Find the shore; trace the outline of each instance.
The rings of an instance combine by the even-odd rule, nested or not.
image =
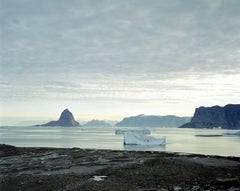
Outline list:
[[[16,147],[8,145],[0,145],[0,191],[22,190],[27,191],[49,190],[54,191],[75,191],[79,190],[94,191],[155,191],[174,191],[187,190],[191,191],[204,190],[224,190],[235,191],[240,190],[240,157],[225,157],[178,153],[156,152],[144,151],[146,152],[101,150],[73,148],[69,149],[61,148],[30,148]]]

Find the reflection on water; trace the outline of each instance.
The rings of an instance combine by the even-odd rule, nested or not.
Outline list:
[[[159,138],[166,135],[166,146],[147,146],[142,147],[136,146],[123,146],[123,135],[115,135],[116,128],[112,127],[105,128],[101,127],[89,128],[76,128],[48,127],[0,127],[0,144],[9,144],[17,146],[32,147],[62,147],[69,148],[74,147],[87,148],[102,149],[125,150],[133,150],[144,151],[148,150],[153,151],[165,151],[178,152],[199,153],[212,155],[235,156],[240,156],[239,143],[240,145],[240,136],[207,136],[210,135],[221,135],[225,130],[217,129],[189,129],[167,128],[150,128],[152,137]],[[202,136],[194,136],[196,135],[204,135]]]

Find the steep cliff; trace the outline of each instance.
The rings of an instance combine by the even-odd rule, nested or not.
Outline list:
[[[184,128],[208,128],[221,127],[225,129],[240,129],[240,104],[230,104],[223,107],[218,106],[208,107],[200,107],[196,109],[193,117],[190,122],[179,127]]]

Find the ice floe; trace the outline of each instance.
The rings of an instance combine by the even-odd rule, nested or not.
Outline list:
[[[224,135],[233,135],[240,136],[240,130],[228,130],[222,133]]]
[[[160,138],[153,138],[155,137],[145,135],[140,133],[127,132],[125,133],[124,134],[124,144],[127,145],[165,145],[166,143],[166,137],[164,136]]]

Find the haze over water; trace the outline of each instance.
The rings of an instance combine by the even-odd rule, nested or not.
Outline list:
[[[240,140],[240,136],[203,137],[198,137],[194,135],[219,135],[226,130],[216,129],[189,129],[167,128],[151,128],[151,135],[157,138],[157,137],[166,136],[167,140],[166,146],[123,146],[123,135],[115,135],[115,127],[103,128],[104,127],[86,128],[81,127],[79,128],[45,127],[0,127],[0,139],[1,143],[24,147],[59,147],[68,148],[77,147],[82,148],[101,149],[124,150],[132,150],[165,151],[175,152],[194,153],[211,155],[232,156],[236,156],[240,157],[240,152],[239,148]]]

